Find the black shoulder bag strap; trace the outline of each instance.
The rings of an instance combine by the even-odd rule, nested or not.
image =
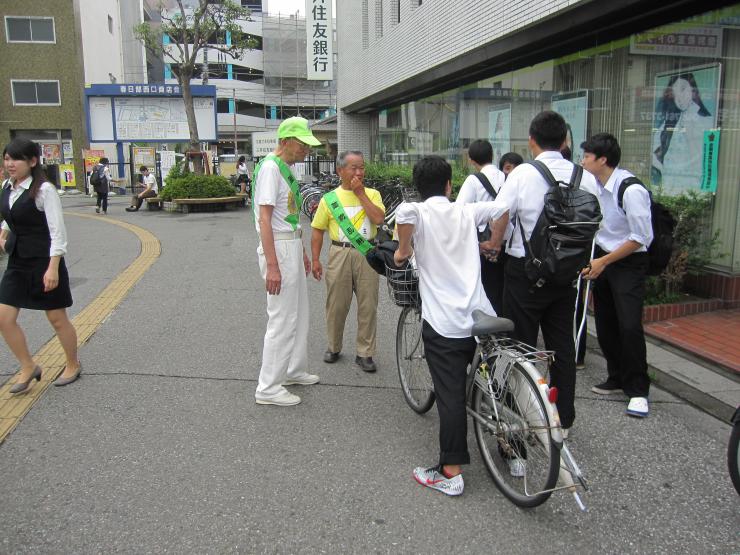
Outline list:
[[[490,182],[486,175],[482,172],[478,172],[473,175],[480,181],[480,182],[483,187],[492,198],[494,200],[496,199],[497,195]]]
[[[620,185],[618,191],[618,207],[624,211],[623,202],[625,192],[627,188],[631,185],[639,185],[647,190],[647,188],[636,176],[632,176],[623,180]],[[648,190],[649,194],[651,192]],[[651,198],[652,201],[652,195]]]

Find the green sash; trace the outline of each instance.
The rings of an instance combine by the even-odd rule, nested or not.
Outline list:
[[[257,214],[257,208],[254,199],[257,186],[257,177],[263,163],[268,160],[272,160],[277,164],[282,176],[288,184],[294,199],[296,210],[296,214],[289,214],[285,219],[292,227],[295,230],[299,221],[299,216],[298,212],[302,203],[302,199],[298,182],[292,173],[288,165],[279,157],[273,153],[271,153],[261,160],[256,167],[253,175],[252,198],[253,215],[256,220]]]
[[[346,213],[337,195],[335,189],[325,194],[324,199],[333,217],[351,244],[364,256],[373,248],[373,245],[358,232],[353,225],[351,219]]]

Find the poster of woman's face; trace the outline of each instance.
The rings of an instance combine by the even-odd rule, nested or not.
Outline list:
[[[651,182],[668,194],[679,194],[691,189],[699,189],[703,180],[704,164],[705,133],[717,127],[717,118],[720,75],[720,64],[714,64],[656,74],[655,79],[655,105],[653,121]]]

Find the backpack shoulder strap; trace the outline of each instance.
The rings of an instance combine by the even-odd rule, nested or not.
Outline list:
[[[569,185],[571,189],[575,190],[579,189],[582,177],[583,172],[583,168],[578,164],[574,164],[574,168],[570,178]]]
[[[550,187],[558,187],[557,182],[547,166],[541,161],[537,160],[533,160],[527,163],[533,166],[542,176],[546,181]]]
[[[625,192],[628,187],[632,185],[639,185],[646,189],[645,185],[635,176],[631,176],[623,180],[620,185],[617,193],[618,207],[623,210],[623,200]]]
[[[473,175],[480,181],[480,182],[489,195],[495,200],[497,196],[497,194],[494,189],[486,175],[482,172],[478,172]]]

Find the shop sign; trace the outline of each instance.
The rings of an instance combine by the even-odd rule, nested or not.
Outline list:
[[[332,0],[306,0],[306,15],[307,49],[306,53],[307,65],[307,79],[328,81],[333,79],[333,53]]]
[[[274,132],[256,132],[252,133],[252,156],[255,158],[260,158],[269,155],[275,149],[277,142],[277,134],[275,130]]]
[[[718,58],[722,56],[722,27],[694,27],[683,29],[658,29],[632,35],[630,39],[630,54],[657,55],[691,57]]]
[[[62,188],[75,188],[76,186],[75,172],[73,164],[61,164],[59,167],[60,176],[60,180]]]
[[[719,150],[720,132],[719,128],[714,130],[709,130],[704,132],[703,160],[703,177],[700,189],[704,192],[710,192],[715,193],[717,189],[718,157]]]

